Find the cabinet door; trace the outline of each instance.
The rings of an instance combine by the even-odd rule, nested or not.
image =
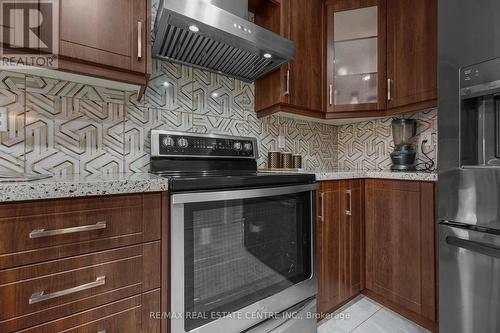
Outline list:
[[[265,113],[272,109],[288,112],[292,110],[306,116],[311,114],[322,115],[323,111],[323,38],[323,0],[274,0],[270,1],[261,1],[255,9],[255,23],[295,42],[295,59],[278,70],[256,81],[255,86],[255,111]]]
[[[388,34],[387,39],[388,103],[388,108],[394,108],[437,99],[437,0],[388,0],[387,6]]]
[[[328,4],[327,10],[327,111],[339,112],[381,110],[385,109],[385,82],[386,54],[385,42],[386,26],[385,17],[386,11],[385,0],[372,0],[364,1],[342,0]]]
[[[60,5],[60,56],[113,67],[135,72],[145,73],[147,69],[146,54],[150,29],[148,25],[148,0],[61,0]]]
[[[318,266],[318,313],[329,313],[338,305],[342,302],[341,279],[341,267],[342,263],[341,256],[341,220],[340,212],[341,190],[340,182],[321,182],[320,189],[318,195]]]
[[[290,35],[287,37],[295,42],[296,51],[295,58],[289,65],[288,83],[289,103],[296,107],[302,108],[308,110],[323,111],[322,100],[322,65],[323,57],[322,30],[323,2],[320,0],[286,0],[289,2],[290,12],[289,22],[290,26]]]
[[[255,82],[255,111],[261,111],[281,103],[289,103],[289,81],[287,80],[288,74],[288,64],[282,66],[277,70],[261,78]],[[255,16],[255,23],[269,30],[286,38],[290,38],[290,23],[289,19],[290,13],[290,5],[289,0],[281,0],[277,1],[261,1],[256,8],[253,8]]]
[[[372,291],[398,308],[409,310],[431,320],[436,320],[435,235],[434,202],[434,184],[425,182],[379,180],[366,180],[366,232],[366,288]]]
[[[363,249],[364,237],[364,193],[363,180],[350,180],[344,190],[344,199],[345,215],[343,225],[342,235],[344,244],[345,254],[343,259],[344,275],[343,281],[344,299],[347,300],[359,294],[364,287],[364,268],[364,253]]]

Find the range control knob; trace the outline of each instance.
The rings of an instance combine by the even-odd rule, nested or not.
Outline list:
[[[173,147],[175,146],[175,142],[173,138],[169,136],[168,136],[164,138],[163,138],[162,142],[165,147]]]
[[[242,143],[240,142],[235,142],[233,145],[234,150],[238,151],[242,150]]]
[[[179,146],[181,148],[187,148],[189,145],[189,143],[187,139],[182,137],[177,140],[178,147]]]
[[[244,150],[247,151],[251,151],[252,149],[252,144],[250,143],[245,143],[244,146]]]

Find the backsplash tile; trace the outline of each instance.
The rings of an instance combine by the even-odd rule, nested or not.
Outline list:
[[[390,157],[390,153],[394,150],[394,145],[392,137],[391,124],[392,118],[385,118],[340,126],[338,138],[338,164],[340,169],[353,170],[388,170],[392,163]],[[427,111],[417,112],[405,115],[404,118],[414,118],[418,121],[417,135],[424,133],[431,133],[433,140],[431,147],[425,150],[431,159],[435,161],[434,170],[437,166],[437,110],[429,110]],[[425,157],[420,152],[420,147],[418,147],[417,163],[427,161]]]
[[[5,109],[9,112],[8,125],[9,129],[8,132],[0,133],[0,173],[17,172],[23,172],[25,164],[25,100],[23,91],[17,90],[19,86],[24,80],[17,82],[17,78],[7,76],[2,72],[2,86],[7,87],[15,87],[11,90],[0,88],[0,107]]]
[[[116,173],[124,171],[124,108],[122,104],[109,103],[78,99],[71,97],[53,96],[26,92],[26,164],[25,168],[27,172],[61,174],[80,173],[84,174],[103,173]]]
[[[53,96],[72,97],[79,99],[95,101],[100,102],[120,104],[125,104],[127,93],[119,90],[95,86],[92,86],[79,83],[37,76],[27,75],[26,78],[26,92]]]
[[[12,171],[61,174],[80,173],[86,174],[128,172],[145,172],[149,171],[150,131],[154,129],[257,137],[259,144],[259,167],[267,167],[267,151],[277,149],[279,136],[285,137],[285,147],[281,150],[303,155],[303,168],[311,170],[354,169],[387,170],[391,164],[389,155],[393,148],[390,124],[391,118],[337,126],[279,116],[271,116],[259,119],[254,111],[254,86],[234,79],[168,62],[154,61],[151,83],[142,101],[137,101],[135,94],[116,90],[47,78],[0,72],[0,106],[8,107],[10,120],[9,133],[0,133],[0,172]],[[419,119],[419,132],[437,133],[437,121],[436,110],[407,115]],[[436,160],[436,148],[429,150],[430,157]]]

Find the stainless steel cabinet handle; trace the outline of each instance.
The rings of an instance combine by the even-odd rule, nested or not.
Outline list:
[[[322,221],[320,222],[324,222],[324,192],[322,192],[320,193],[321,209],[321,215],[317,217]]]
[[[286,96],[288,96],[290,92],[290,71],[288,68],[286,76],[286,90],[284,94]]]
[[[346,215],[351,216],[352,214],[352,191],[350,190],[346,190],[346,193],[348,197],[348,201],[349,205],[347,210],[345,211]]]
[[[100,221],[94,225],[90,225],[75,227],[60,229],[51,230],[39,229],[33,230],[29,235],[30,239],[46,237],[55,236],[65,234],[76,233],[104,229],[108,226],[105,221]]]
[[[390,101],[392,100],[392,81],[393,83],[392,79],[387,79],[387,100]]]
[[[333,105],[333,86],[331,83],[329,86],[329,104],[330,106]]]
[[[137,52],[137,56],[139,61],[142,60],[142,22],[140,21],[138,21],[138,27],[137,25],[138,35],[138,43],[137,48],[138,46]]]
[[[33,293],[29,300],[29,304],[33,304],[52,299],[79,292],[90,289],[100,286],[105,285],[106,281],[106,276],[100,276],[102,277],[97,277],[95,281],[90,283],[85,284],[75,287],[56,292],[52,293],[46,293],[45,291]]]
[[[101,330],[96,333],[107,333],[107,331],[105,330]]]

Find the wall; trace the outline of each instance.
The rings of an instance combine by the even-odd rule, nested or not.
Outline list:
[[[390,154],[394,148],[391,129],[391,124],[392,118],[387,118],[355,123],[338,127],[338,167],[341,169],[353,170],[357,169],[366,170],[386,170],[390,168],[391,164]],[[437,110],[429,110],[405,115],[404,117],[417,119],[418,122],[417,135],[428,133],[432,135],[432,145],[424,150],[435,163],[434,170],[437,166]],[[420,152],[417,156],[417,164],[427,160]],[[418,139],[416,144],[419,146]]]
[[[354,169],[386,170],[391,164],[389,155],[393,148],[390,124],[391,118],[344,125],[339,127],[312,122],[273,116],[258,120],[253,110],[254,94],[253,85],[229,78],[165,62],[154,62],[154,73],[144,99],[139,102],[130,93],[98,87],[34,76],[0,72],[0,106],[9,109],[9,133],[0,133],[0,173],[11,172],[27,172],[60,174],[81,173],[86,174],[128,172],[147,172],[149,168],[150,130],[157,129],[175,130],[202,133],[216,133],[240,136],[254,136],[258,138],[260,151],[259,166],[265,168],[268,149],[276,149],[278,135],[286,137],[286,150],[304,155],[304,167],[309,170]],[[419,133],[437,133],[437,110],[432,110],[406,115],[419,120]],[[436,135],[433,135],[433,146],[428,152],[432,159],[437,160]]]
[[[120,91],[34,76],[0,72],[0,106],[9,109],[9,132],[0,134],[0,173],[11,172],[27,172],[61,174],[80,173],[84,174],[128,172],[147,172],[149,168],[150,130],[157,129],[175,130],[200,133],[215,133],[242,136],[256,136],[259,141],[260,156],[259,165],[264,168],[268,150],[276,147],[278,134],[286,137],[286,150],[304,155],[304,166],[308,169],[331,169],[336,167],[337,129],[333,126],[272,116],[263,120],[257,119],[253,109],[254,96],[253,85],[229,78],[165,62],[155,62],[150,85],[143,100],[138,103],[134,95]]]
[[[356,169],[385,170],[390,167],[390,153],[393,148],[389,119],[375,120],[336,127],[324,124],[275,116],[257,119],[254,109],[254,92],[253,85],[219,75],[166,62],[154,61],[151,81],[143,100],[138,102],[135,95],[121,91],[40,77],[0,71],[0,106],[9,109],[9,132],[0,134],[0,173],[11,172],[27,172],[61,174],[80,173],[84,174],[130,172],[147,172],[149,168],[150,134],[151,129],[174,130],[201,133],[212,133],[258,137],[260,156],[258,162],[260,167],[266,167],[267,151],[276,149],[278,136],[286,137],[286,150],[303,155],[304,167],[309,170]],[[434,110],[408,115],[419,120],[419,132],[437,133],[437,116]],[[437,153],[434,146],[428,153],[436,160]],[[158,0],[153,0],[153,18],[157,10]]]

